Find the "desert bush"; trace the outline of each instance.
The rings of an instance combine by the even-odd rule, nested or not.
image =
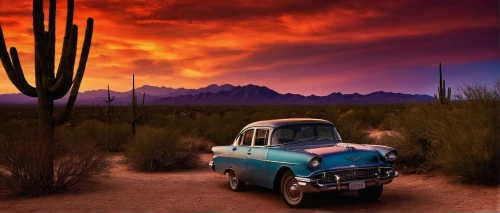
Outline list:
[[[422,146],[412,141],[407,139],[400,134],[383,134],[379,140],[379,143],[388,146],[395,148],[398,152],[398,158],[394,165],[397,168],[404,173],[420,173],[425,171],[429,167],[425,164],[427,161],[427,157],[422,150]]]
[[[465,182],[483,184],[493,184],[498,183],[498,171],[500,147],[500,97],[500,79],[494,87],[489,87],[482,85],[466,85],[459,87],[453,102],[449,105],[436,104],[432,105],[420,104],[409,104],[391,124],[393,128],[400,135],[384,136],[381,140],[382,144],[391,146],[397,149],[399,155],[396,165],[419,169],[439,168],[448,174],[461,177]]]
[[[127,124],[123,123],[113,123],[108,126],[105,122],[94,120],[87,120],[89,121],[84,121],[79,125],[75,127],[66,127],[68,126],[61,127],[63,131],[58,131],[58,134],[61,135],[61,139],[69,143],[75,138],[81,138],[94,143],[104,151],[111,152],[119,152],[124,150],[124,144],[131,140],[132,134],[131,126]]]
[[[436,107],[435,112],[429,122],[430,127],[427,136],[431,142],[433,163],[441,168],[449,174],[462,177],[464,181],[472,183],[485,184],[494,184],[498,183],[498,171],[500,147],[500,124],[499,120],[500,110],[500,78],[495,88],[477,84],[459,87],[455,96],[456,100],[451,109],[448,107]]]
[[[125,155],[133,168],[139,171],[153,172],[154,171],[166,171],[195,168],[199,165],[199,158],[197,150],[198,147],[183,143],[180,131],[172,129],[163,128],[141,127],[138,131],[134,140],[125,148]]]
[[[211,150],[214,145],[212,142],[201,137],[191,136],[187,136],[181,138],[182,143],[187,145],[194,149],[201,153],[209,153],[213,152]]]
[[[351,143],[364,144],[371,144],[375,142],[373,138],[370,137],[368,132],[366,130],[365,125],[354,117],[340,117],[337,123],[336,127],[343,141]]]
[[[110,165],[105,155],[89,143],[78,138],[74,138],[74,143],[70,144],[59,142],[55,143],[54,179],[52,184],[44,183],[45,179],[38,175],[43,171],[39,171],[43,166],[43,152],[40,152],[41,146],[34,134],[23,134],[18,130],[18,134],[4,135],[0,136],[0,194],[5,195],[13,195],[27,197],[40,196],[56,192],[60,192],[82,188],[98,182],[98,177],[106,174]]]
[[[365,122],[372,127],[376,128],[377,127],[384,121],[386,117],[386,113],[384,108],[370,108],[368,112],[365,119]]]
[[[409,167],[411,172],[416,171],[421,171],[426,169],[430,169],[428,161],[430,157],[431,148],[430,147],[430,141],[427,136],[427,134],[430,128],[428,121],[432,118],[433,107],[426,104],[417,103],[415,104],[408,104],[402,111],[396,119],[391,119],[391,128],[396,131],[399,135],[389,135],[385,136],[380,139],[380,144],[391,146],[398,150],[398,159],[396,163],[398,165]]]

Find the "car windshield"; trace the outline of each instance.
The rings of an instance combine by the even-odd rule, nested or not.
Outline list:
[[[305,142],[324,141],[328,141],[337,142],[342,140],[340,136],[333,125],[323,124],[299,124],[297,125],[289,125],[280,127],[275,129],[272,134],[271,145],[275,145]]]

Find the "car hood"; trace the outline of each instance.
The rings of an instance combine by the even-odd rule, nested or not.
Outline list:
[[[368,146],[358,144],[348,143],[336,143],[334,144],[330,143],[328,144],[317,143],[313,144],[293,145],[285,149],[292,151],[299,151],[311,153],[320,156],[324,162],[322,164],[325,169],[347,166],[358,165],[379,164],[380,158],[379,153],[374,149]]]

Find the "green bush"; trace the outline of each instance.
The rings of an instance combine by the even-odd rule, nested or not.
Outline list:
[[[79,125],[75,127],[64,126],[59,127],[60,131],[57,131],[63,141],[70,143],[74,138],[81,138],[94,143],[104,151],[111,152],[119,152],[124,150],[124,144],[131,140],[132,134],[131,125],[124,123],[113,123],[108,126],[105,122],[94,120],[87,120],[89,121],[84,121]]]
[[[381,141],[382,144],[392,146],[398,150],[399,157],[396,165],[419,169],[430,168],[439,168],[448,174],[461,177],[465,182],[481,184],[497,184],[500,147],[500,98],[500,79],[494,87],[489,87],[481,85],[467,85],[460,87],[455,95],[455,100],[449,105],[434,104],[430,105],[420,104],[409,104],[391,124],[393,128],[400,135],[384,136]]]
[[[181,136],[180,131],[163,128],[144,127],[139,129],[134,141],[125,148],[125,155],[133,168],[139,171],[153,172],[154,171],[167,171],[185,169],[195,168],[199,166],[199,162],[198,147],[183,143]]]
[[[398,164],[411,168],[411,171],[419,171],[430,168],[428,162],[431,150],[430,147],[430,142],[427,136],[427,132],[429,131],[430,127],[428,123],[432,117],[433,107],[426,104],[408,104],[399,115],[396,119],[391,119],[391,126],[399,135],[387,135],[381,138],[380,143],[386,145],[394,147],[398,150]]]
[[[384,108],[370,108],[366,116],[365,121],[366,123],[372,127],[376,128],[383,122],[386,117],[386,113]]]
[[[500,110],[500,78],[495,88],[479,85],[466,85],[459,88],[457,94],[455,95],[457,100],[454,104],[451,109],[446,106],[436,108],[431,120],[429,118],[429,128],[427,135],[431,142],[433,160],[435,165],[440,167],[449,174],[461,176],[466,182],[482,184],[498,184],[498,171],[500,147],[500,124],[499,120]]]
[[[398,158],[394,165],[395,167],[399,169],[404,173],[420,173],[425,171],[428,167],[426,164],[427,160],[427,156],[423,154],[422,147],[418,144],[411,141],[413,140],[408,140],[400,134],[383,134],[379,140],[379,143],[388,146],[395,148],[398,152]]]
[[[364,144],[372,144],[376,141],[372,138],[371,138],[365,127],[362,122],[358,120],[354,117],[350,117],[346,116],[347,117],[340,117],[337,123],[336,127],[343,141],[351,143]]]

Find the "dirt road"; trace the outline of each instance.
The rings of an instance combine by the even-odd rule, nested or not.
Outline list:
[[[500,209],[498,193],[499,187],[470,186],[451,183],[450,177],[428,177],[421,175],[400,176],[387,186],[380,200],[376,202],[369,202],[360,200],[355,192],[351,192],[340,194],[323,194],[317,197],[313,208],[303,209],[291,209],[286,206],[279,195],[269,190],[254,186],[248,186],[246,191],[237,193],[230,190],[227,181],[227,176],[222,176],[207,169],[169,173],[138,173],[129,170],[127,166],[119,162],[122,156],[113,156],[114,166],[109,177],[92,190],[54,195],[40,198],[0,200],[0,211],[13,212],[31,212],[35,211],[52,212],[72,212],[91,211],[106,212],[169,211],[215,211],[248,212],[276,211],[281,212],[302,212],[349,211],[364,212],[381,211],[410,212],[475,211],[496,211]],[[212,155],[203,155],[203,164],[207,163]]]

